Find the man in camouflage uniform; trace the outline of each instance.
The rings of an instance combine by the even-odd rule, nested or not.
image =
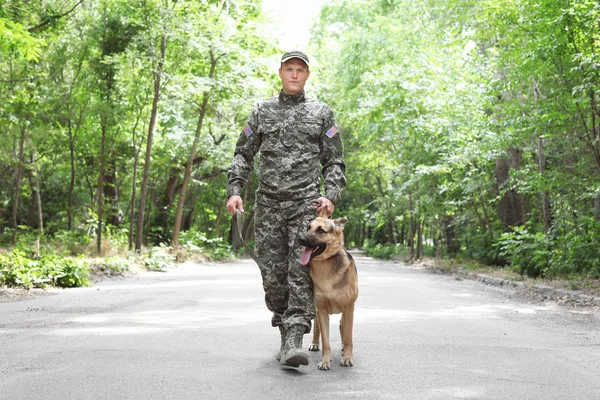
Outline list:
[[[276,358],[282,363],[296,367],[308,364],[308,355],[302,348],[302,336],[311,330],[311,321],[315,316],[312,286],[308,268],[300,266],[301,247],[297,244],[298,234],[306,231],[309,224],[320,212],[330,216],[341,200],[340,194],[346,185],[342,140],[332,111],[324,102],[305,98],[304,86],[310,74],[308,57],[304,52],[294,51],[283,54],[279,71],[282,86],[279,96],[267,99],[255,105],[237,142],[233,160],[228,172],[227,209],[232,216],[237,210],[244,211],[240,192],[245,186],[254,167],[254,156],[260,152],[258,175],[259,181],[254,208],[255,216],[255,253],[259,260],[267,308],[273,313],[272,325],[280,328],[281,348]],[[321,176],[323,180],[324,195],[321,195]]]

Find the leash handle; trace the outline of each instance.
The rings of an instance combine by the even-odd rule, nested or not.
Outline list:
[[[234,216],[234,222],[233,227],[234,231],[233,236],[233,243],[235,249],[239,249],[242,244],[247,250],[250,256],[262,269],[264,266],[244,239],[242,234],[243,230],[244,222],[244,217],[242,213],[238,210],[236,210],[236,214]]]
[[[234,220],[233,229],[234,229],[233,238],[234,249],[239,249],[243,245],[247,249],[250,256],[258,265],[261,269],[265,269],[264,265],[243,238],[244,217],[238,208],[234,216],[233,215]],[[309,206],[317,208],[321,205],[321,202],[316,199],[305,204],[300,221],[303,221],[307,210]],[[297,243],[302,225],[299,225],[294,239],[294,243]],[[293,253],[293,249],[291,249],[284,263],[288,264],[289,260]]]

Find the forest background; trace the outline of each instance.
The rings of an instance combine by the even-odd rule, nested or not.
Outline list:
[[[361,248],[374,257],[404,256],[408,260],[435,257],[508,269],[519,276],[598,279],[600,271],[600,4],[591,0],[332,0],[324,4],[312,30],[308,52],[314,60],[307,94],[329,103],[335,111],[344,141],[349,185],[335,214],[347,216],[346,246]],[[136,263],[160,271],[173,260],[199,255],[215,259],[232,257],[230,219],[225,210],[226,173],[236,140],[254,103],[278,93],[277,61],[283,51],[271,23],[263,14],[260,0],[0,0],[0,284],[30,287],[47,285],[76,286],[88,283],[90,268],[110,274],[123,272]],[[244,195],[249,223],[257,179],[254,175]]]

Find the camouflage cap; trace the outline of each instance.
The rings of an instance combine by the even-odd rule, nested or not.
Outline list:
[[[282,64],[291,59],[296,58],[300,59],[301,60],[308,66],[309,66],[309,59],[307,55],[303,52],[296,50],[291,51],[287,52],[282,56],[281,61]]]

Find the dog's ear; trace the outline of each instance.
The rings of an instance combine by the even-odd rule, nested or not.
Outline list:
[[[342,229],[343,231],[344,225],[347,221],[348,222],[347,218],[345,217],[341,217],[334,220],[336,228],[337,229]]]

